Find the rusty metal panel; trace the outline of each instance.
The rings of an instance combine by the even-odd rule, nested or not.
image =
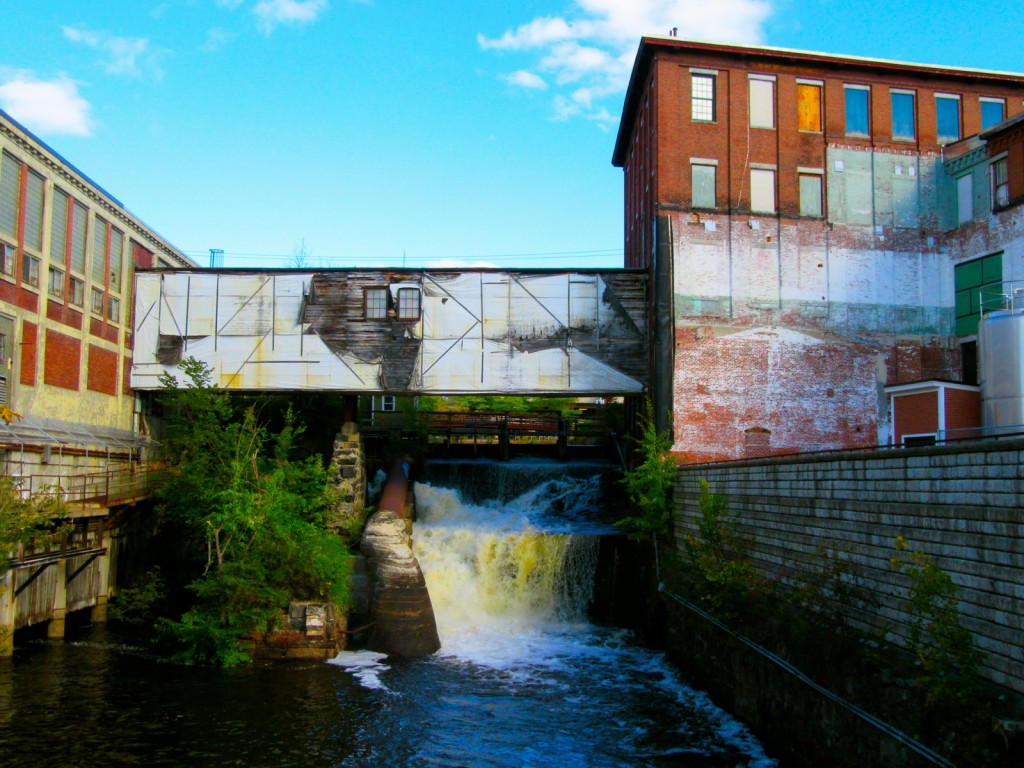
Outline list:
[[[155,390],[161,372],[173,373],[179,360],[190,354],[209,363],[220,386],[240,389],[271,390],[317,389],[353,392],[634,394],[642,391],[647,381],[647,285],[644,273],[620,270],[577,272],[525,271],[334,270],[327,272],[164,271],[136,275],[136,346],[132,370],[132,387]],[[379,298],[379,313],[367,309],[367,291]]]

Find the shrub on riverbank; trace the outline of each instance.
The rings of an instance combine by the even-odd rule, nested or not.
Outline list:
[[[291,600],[319,599],[343,606],[348,604],[347,583],[350,559],[343,542],[324,528],[324,512],[330,497],[326,471],[318,456],[296,459],[294,445],[302,429],[289,409],[282,429],[272,436],[261,423],[254,404],[239,411],[230,394],[212,385],[209,368],[190,357],[179,366],[186,379],[182,386],[170,375],[162,379],[166,424],[162,447],[170,476],[159,492],[161,521],[181,532],[186,562],[182,564],[194,602],[179,620],[163,618],[156,625],[172,659],[188,663],[230,664],[245,660],[243,637],[270,629]]]

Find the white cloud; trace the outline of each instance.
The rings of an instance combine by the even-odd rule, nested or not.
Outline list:
[[[106,71],[112,74],[140,75],[139,61],[142,57],[158,77],[162,75],[155,63],[155,55],[149,48],[149,41],[145,38],[129,38],[116,36],[106,32],[96,32],[65,26],[63,30],[65,37],[69,40],[82,43],[105,54],[107,58],[105,65]]]
[[[207,29],[205,43],[201,46],[201,50],[205,52],[213,52],[218,50],[224,46],[234,35],[220,27]]]
[[[527,70],[519,70],[504,77],[509,84],[529,89],[540,90],[544,90],[548,88],[548,84],[543,78],[536,74]]]
[[[547,74],[556,85],[568,90],[554,92],[553,103],[555,119],[563,120],[579,115],[603,125],[615,119],[599,101],[625,92],[640,38],[645,35],[667,35],[671,29],[678,28],[678,37],[740,43],[760,43],[763,38],[762,26],[772,12],[772,0],[718,0],[713,4],[703,0],[574,0],[571,12],[562,17],[539,17],[492,38],[478,33],[477,40],[480,48],[509,56],[529,56],[534,65],[501,77],[509,82],[529,87],[525,82],[515,82],[523,74],[537,71]]]
[[[258,17],[257,23],[262,32],[269,35],[277,24],[303,24],[315,21],[321,13],[327,9],[329,0],[260,0],[253,9],[253,13]]]
[[[0,106],[14,118],[32,130],[41,133],[86,136],[91,134],[90,104],[78,94],[77,83],[63,76],[50,81],[39,80],[29,73],[21,72],[0,72]]]

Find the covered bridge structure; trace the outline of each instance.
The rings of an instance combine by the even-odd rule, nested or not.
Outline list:
[[[640,395],[648,385],[648,287],[646,270],[398,270],[394,269],[270,270],[158,270],[139,271],[135,277],[134,355],[131,367],[131,386],[138,390],[159,390],[161,373],[174,373],[179,361],[191,356],[208,364],[219,387],[241,390],[317,390],[344,393],[429,394]]]

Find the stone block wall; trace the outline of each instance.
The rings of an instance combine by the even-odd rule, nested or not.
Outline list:
[[[861,586],[877,601],[877,607],[853,609],[849,618],[854,626],[873,633],[885,632],[891,641],[905,645],[909,618],[904,609],[907,579],[891,567],[896,537],[903,536],[912,548],[925,552],[960,588],[961,618],[987,656],[982,669],[987,680],[1024,695],[1024,440],[1005,440],[958,446],[879,450],[680,466],[675,489],[675,532],[681,553],[683,537],[696,532],[700,478],[707,480],[713,493],[725,495],[752,565],[765,576],[784,583],[822,567],[824,551],[843,553]]]
[[[328,514],[327,526],[335,531],[348,528],[353,521],[362,521],[366,497],[366,482],[364,450],[361,435],[358,430],[358,425],[353,422],[346,422],[335,439],[331,464],[337,473],[335,481],[337,492],[337,502],[334,507]]]

